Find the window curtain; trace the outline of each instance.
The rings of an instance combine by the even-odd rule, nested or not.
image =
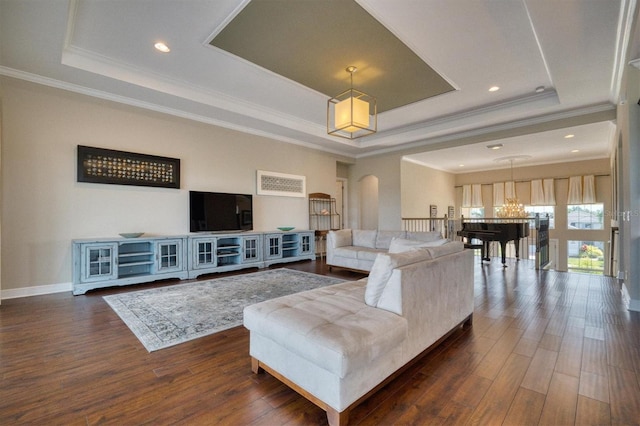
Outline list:
[[[582,176],[573,176],[569,178],[569,187],[567,201],[567,205],[578,204],[582,204]]]
[[[556,206],[554,179],[543,179],[544,197],[544,205],[551,205]]]
[[[542,180],[531,180],[531,205],[544,205],[545,199],[545,194]]]
[[[517,198],[515,186],[515,182],[513,181],[508,181],[510,182],[505,182],[505,188],[504,195],[506,199],[513,198]]]
[[[463,185],[462,208],[467,208],[471,207],[471,185]]]
[[[595,189],[595,182],[594,175],[588,175],[586,176],[574,176],[569,178],[569,190],[567,200],[567,204],[571,205],[574,204],[591,204],[596,202]]]
[[[552,205],[556,205],[554,179],[540,179],[536,180],[531,180],[531,205],[543,205],[547,206]]]
[[[479,184],[474,184],[472,185],[463,185],[463,194],[462,207],[483,207],[481,185]]]
[[[505,187],[504,182],[493,183],[493,206],[495,207],[499,207],[504,205],[505,203],[505,199],[504,195],[505,191],[504,189]]]
[[[596,202],[595,187],[595,180],[594,175],[588,175],[583,177],[583,191],[582,198],[584,204],[592,204]]]
[[[481,185],[479,184],[473,184],[471,190],[472,194],[471,199],[471,207],[477,207],[481,208],[484,207],[483,201],[482,198],[482,194]]]

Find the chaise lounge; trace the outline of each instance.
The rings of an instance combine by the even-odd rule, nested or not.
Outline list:
[[[459,242],[452,242],[436,247],[417,247],[415,241],[402,240],[406,247],[404,252],[378,254],[369,277],[358,281],[346,282],[270,300],[246,307],[244,311],[244,325],[250,332],[250,353],[254,374],[265,370],[326,411],[330,426],[347,424],[350,410],[397,375],[401,371],[461,326],[471,324],[473,309],[473,254]]]

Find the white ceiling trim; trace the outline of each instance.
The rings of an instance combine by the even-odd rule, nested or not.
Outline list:
[[[461,87],[444,72],[445,71],[434,65],[435,61],[428,57],[408,38],[404,36],[403,32],[390,23],[385,19],[384,15],[380,13],[371,5],[359,0],[355,0],[360,6],[376,20],[382,24],[382,25],[420,58],[451,86],[457,91],[461,90]],[[446,92],[440,95],[447,94]]]
[[[296,117],[284,114],[271,109],[217,92],[207,88],[172,79],[149,70],[138,69],[103,56],[72,46],[65,46],[62,55],[62,64],[96,74],[192,101],[246,116],[316,136],[326,137],[326,127]]]
[[[543,47],[537,32],[528,6],[526,0],[522,2],[523,4],[531,30],[537,46],[542,61],[548,78],[553,88],[555,86],[552,74],[546,56],[545,56]]]
[[[412,143],[408,143],[398,147],[391,147],[371,152],[359,154],[355,156],[356,159],[402,151],[408,151],[456,140],[478,137],[490,134],[531,126],[539,125],[555,121],[564,120],[597,113],[607,112],[611,112],[615,114],[616,106],[606,103],[557,113],[532,117],[500,124],[449,134],[426,139]]]
[[[460,113],[406,126],[396,131],[392,130],[385,132],[383,140],[379,140],[374,136],[362,142],[364,146],[391,145],[403,144],[414,141],[427,139],[449,133],[456,134],[461,131],[467,131],[471,127],[485,127],[487,123],[498,124],[497,121],[504,120],[504,114],[511,109],[510,113],[514,115],[520,114],[524,116],[537,108],[559,104],[557,93],[553,90],[548,90],[542,93],[533,94],[482,107],[471,109]]]
[[[0,75],[22,80],[54,88],[68,91],[88,96],[161,113],[202,123],[212,125],[279,141],[350,158],[356,158],[350,154],[343,151],[332,149],[328,147],[320,147],[316,144],[305,142],[299,139],[290,138],[274,133],[259,130],[240,125],[236,125],[227,121],[219,120],[210,117],[192,113],[140,100],[90,88],[83,86],[13,69],[8,67],[0,66]]]
[[[485,171],[508,169],[510,167],[498,166],[492,167],[488,166],[481,169],[467,170],[462,169],[458,171],[453,171],[443,168],[438,167],[432,164],[425,164],[420,161],[407,157],[402,157],[402,160],[411,162],[418,165],[456,175],[459,174],[473,173]],[[564,158],[563,159],[553,160],[532,161],[532,162],[521,163],[518,168],[532,167],[553,164],[558,164],[570,162],[572,161]],[[581,157],[575,161],[580,161],[601,160],[610,157],[606,156],[601,156],[596,155],[592,156]],[[502,162],[507,164],[507,162]]]
[[[219,26],[215,28],[211,33],[205,40],[202,45],[210,45],[210,43],[227,25],[249,4],[251,0],[242,0],[234,10],[223,20]]]
[[[629,45],[631,36],[634,17],[634,12],[636,9],[637,4],[636,0],[621,0],[623,4],[620,11],[616,41],[616,45],[613,69],[611,80],[610,98],[611,102],[616,103],[621,102],[621,83],[625,65],[624,61]]]

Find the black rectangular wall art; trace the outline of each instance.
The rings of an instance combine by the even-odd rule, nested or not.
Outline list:
[[[91,147],[78,145],[77,160],[77,181],[82,182],[159,187],[172,188],[180,188],[180,159],[179,159]]]

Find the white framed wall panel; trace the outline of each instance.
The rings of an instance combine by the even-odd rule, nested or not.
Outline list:
[[[306,177],[302,176],[282,173],[258,170],[257,173],[257,195],[267,195],[293,197],[306,197]]]

